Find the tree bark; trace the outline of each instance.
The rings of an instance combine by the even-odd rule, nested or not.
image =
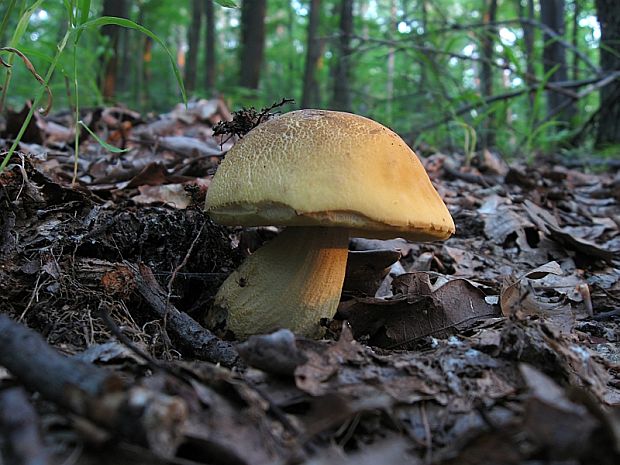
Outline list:
[[[153,39],[146,35],[143,40],[142,61],[141,60],[142,69],[139,78],[140,88],[139,86],[140,103],[141,107],[145,108],[148,104],[150,99],[150,83],[152,75],[151,65],[152,61],[152,55]]]
[[[535,56],[534,52],[535,30],[531,23],[523,22],[522,24],[526,61],[526,71],[525,82],[530,86],[534,83],[535,71]],[[534,4],[534,0],[527,0],[527,16],[523,10],[523,7],[519,4],[521,17],[526,18],[531,21],[535,21]],[[528,96],[530,103],[530,110],[533,109],[535,101],[535,92],[530,92]]]
[[[422,26],[424,35],[422,37],[424,41],[428,30],[428,9],[427,0],[421,0],[420,6]],[[426,92],[427,80],[427,73],[425,64],[420,64],[420,83],[419,88],[424,92]],[[425,52],[420,52],[423,54]]]
[[[205,92],[209,97],[215,89],[216,75],[215,35],[215,14],[213,2],[212,0],[206,0],[205,5],[205,26],[206,30],[205,41],[205,46],[206,50],[205,57]]]
[[[192,0],[192,17],[190,26],[188,30],[188,49],[185,70],[185,86],[188,94],[190,94],[196,89],[197,71],[197,67],[201,29],[202,25],[203,5],[204,0]]]
[[[261,68],[263,60],[265,35],[266,0],[243,0],[241,8],[241,55],[240,60],[241,64],[239,85],[252,89],[258,89],[259,85]]]
[[[497,0],[484,0],[484,6],[483,21],[486,26],[483,31],[483,34],[481,42],[482,46],[482,54],[483,60],[481,64],[480,80],[481,86],[481,93],[485,99],[493,95],[493,84],[492,61],[494,57],[494,49],[495,37],[497,33],[496,29],[492,24],[496,21],[497,9]],[[495,145],[493,115],[489,112],[483,124],[480,142],[483,149]]]
[[[579,0],[573,0],[573,7],[572,30],[571,44],[576,50],[579,45],[578,41],[579,27],[578,21],[581,13],[581,6]],[[575,81],[579,80],[579,57],[577,54],[573,54],[572,61],[571,72],[571,79]]]
[[[302,108],[312,108],[318,106],[320,100],[319,91],[319,85],[316,77],[316,73],[321,55],[322,43],[318,37],[319,25],[320,27],[321,0],[310,0],[309,20],[307,34],[306,57],[303,86],[303,91],[301,103]]]
[[[547,82],[552,83],[568,80],[568,68],[566,58],[565,50],[562,44],[553,39],[549,34],[544,33],[543,63],[545,75],[555,69]],[[565,31],[564,21],[565,17],[565,0],[546,0],[541,2],[541,22],[547,26],[562,37]],[[567,99],[571,98],[551,90],[547,91],[548,112],[553,113],[556,108],[566,105],[565,109],[557,114],[556,120],[568,124],[575,113],[575,109],[574,102],[568,104]]]
[[[620,2],[616,0],[596,0],[597,14],[601,29],[600,56],[600,62],[603,72],[607,71],[620,70]],[[600,105],[596,138],[596,146],[601,148],[609,145],[620,144],[620,80],[616,80],[600,90]]]
[[[121,28],[114,25],[104,25],[101,30],[103,36],[107,38],[107,47],[111,52],[110,56],[104,59],[103,65],[104,69],[104,74],[101,88],[104,99],[109,100],[113,99],[116,93],[118,67],[120,52],[120,48]],[[102,16],[113,16],[127,18],[128,14],[128,4],[126,0],[104,0],[103,5]]]
[[[351,69],[350,71],[351,38],[353,31],[353,0],[341,0],[340,7],[339,36],[338,50],[334,75],[334,90],[332,104],[333,109],[345,111],[350,111],[351,107],[350,91],[349,90]]]
[[[392,46],[388,48],[388,53],[386,67],[387,67],[386,74],[386,115],[388,124],[392,124],[394,91],[395,69],[395,59],[396,51],[395,47]],[[390,28],[389,26],[390,35],[393,31],[397,32],[397,9],[395,0],[390,0],[389,10],[390,8]]]

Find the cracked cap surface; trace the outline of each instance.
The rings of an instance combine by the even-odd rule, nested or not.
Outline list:
[[[386,127],[365,117],[343,112],[305,109],[288,113],[261,124],[250,132],[229,151],[217,171],[208,190],[206,209],[215,221],[228,225],[256,226],[262,225],[344,227],[352,230],[351,235],[374,238],[401,237],[412,240],[427,240],[446,239],[456,230],[450,214],[415,154],[398,135]]]

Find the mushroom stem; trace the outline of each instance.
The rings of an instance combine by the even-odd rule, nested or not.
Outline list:
[[[343,228],[290,227],[273,240],[250,256],[240,267],[229,276],[218,291],[209,320],[210,326],[219,326],[223,323],[239,339],[244,339],[253,334],[268,332],[278,328],[287,328],[299,335],[317,337],[321,335],[320,319],[333,317],[339,302],[345,273],[348,250],[348,230]]]

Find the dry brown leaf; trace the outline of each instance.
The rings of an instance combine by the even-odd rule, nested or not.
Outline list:
[[[403,347],[427,336],[446,337],[474,324],[479,320],[499,315],[499,309],[485,301],[485,294],[466,280],[456,279],[434,288],[427,273],[418,272],[404,274],[394,279],[393,285],[395,297],[389,300],[370,298],[356,298],[339,306],[339,314],[349,321],[356,337],[368,336],[371,344],[381,347]]]
[[[577,317],[583,317],[588,316],[592,306],[588,292],[583,291],[588,288],[586,282],[573,275],[567,275],[557,262],[550,262],[527,273],[520,278],[506,277],[502,286],[500,301],[502,312],[505,316],[515,316],[519,318],[524,318],[534,315],[541,317],[556,331],[567,334],[571,332],[574,327]]]

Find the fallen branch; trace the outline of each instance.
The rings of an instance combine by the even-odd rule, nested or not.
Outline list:
[[[38,391],[46,398],[80,415],[86,415],[86,406],[82,404],[80,397],[86,396],[96,398],[112,392],[121,391],[123,387],[121,380],[114,374],[90,364],[75,361],[58,353],[45,342],[41,335],[13,321],[5,315],[0,315],[0,338],[2,345],[0,351],[0,364],[9,370],[29,390]],[[80,393],[79,397],[74,397],[72,393]]]
[[[195,358],[221,364],[228,367],[233,366],[238,360],[237,351],[231,343],[219,339],[187,314],[180,311],[167,301],[167,294],[160,286],[153,275],[152,271],[145,265],[141,264],[137,267],[129,263],[125,263],[133,275],[137,292],[148,302],[152,311],[160,318],[166,320],[166,328],[178,342],[185,354],[190,355]]]
[[[88,419],[113,435],[135,443],[148,445],[154,452],[167,457],[173,456],[182,439],[183,426],[188,416],[188,407],[182,399],[137,386],[126,386],[119,376],[108,370],[62,355],[47,344],[40,334],[0,314],[0,365],[5,367],[29,390],[39,392],[43,397],[81,417]]]

